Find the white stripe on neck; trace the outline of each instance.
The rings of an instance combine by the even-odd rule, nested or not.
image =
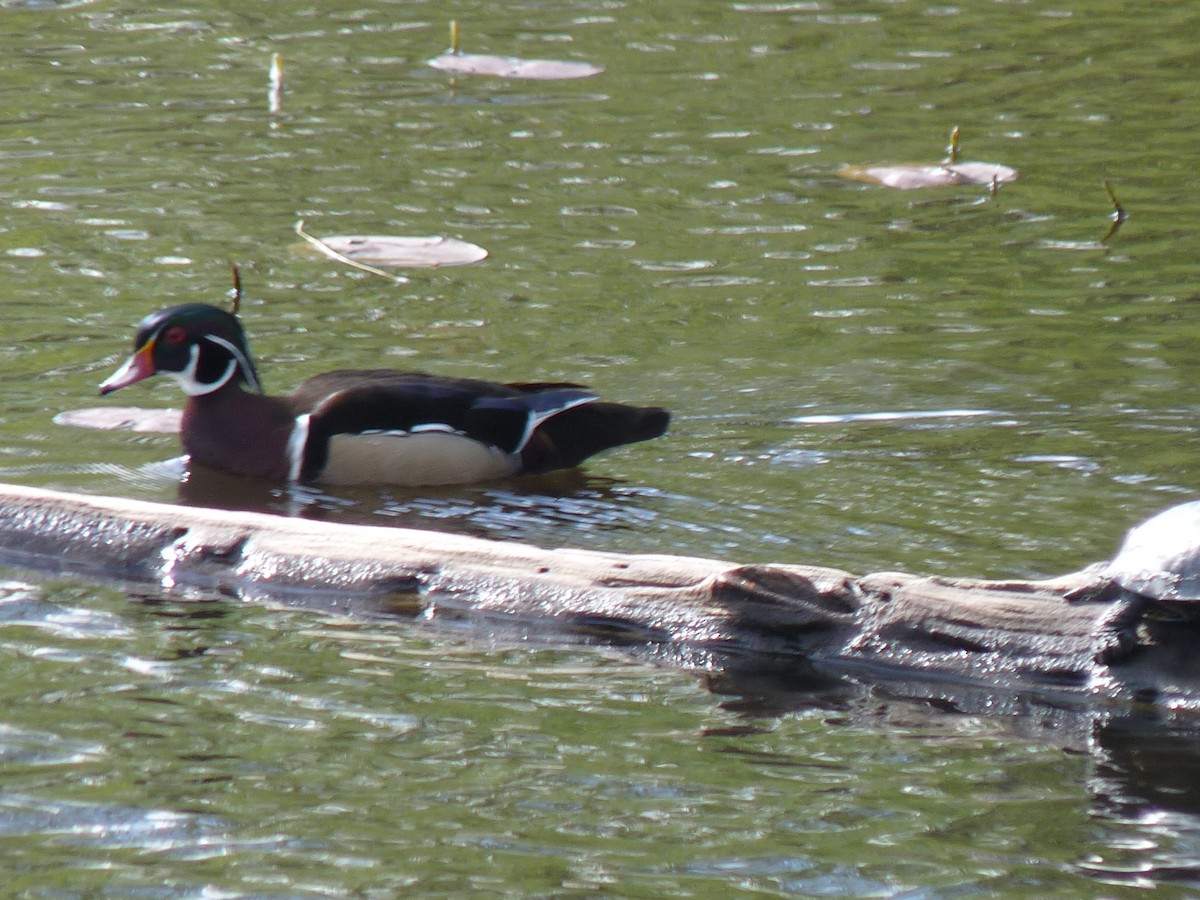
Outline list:
[[[300,481],[303,466],[305,450],[307,445],[310,427],[311,415],[306,413],[296,417],[295,422],[287,443],[286,452],[289,466],[288,475],[289,481],[294,482]]]

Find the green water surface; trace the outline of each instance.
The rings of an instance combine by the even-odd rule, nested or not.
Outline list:
[[[563,2],[163,4],[5,0],[0,6],[0,299],[7,334],[0,343],[0,480],[78,491],[435,529],[561,546],[1000,577],[1049,576],[1106,557],[1134,521],[1195,494],[1197,294],[1193,287],[1200,197],[1195,188],[1200,13],[1189,3],[1029,2]],[[758,673],[697,674],[605,648],[417,623],[348,621],[206,597],[144,592],[11,571],[0,589],[0,865],[7,895],[24,897],[841,896],[1188,896],[1200,889],[1200,765],[1192,726],[1156,709],[1139,723],[955,696],[927,708],[880,684],[808,687]],[[52,422],[59,411],[104,405],[179,406],[178,388],[162,379],[100,401],[95,386],[123,360],[140,317],[168,303],[225,302],[231,262],[243,272],[243,318],[271,392],[330,368],[387,365],[496,379],[587,382],[608,397],[670,407],[671,435],[597,458],[578,476],[449,490],[310,491],[180,478],[176,437],[69,428]],[[489,260],[473,267],[410,271],[402,286],[306,253],[292,227],[301,218],[313,234],[451,235],[488,248]],[[846,164],[939,161],[953,125],[961,128],[964,157],[1019,169],[1013,185],[902,192],[839,179]],[[445,48],[452,16],[468,51],[598,63],[605,73],[579,82],[455,78],[424,64]],[[271,54],[284,57],[282,112],[267,111]],[[1131,216],[1112,239],[1106,178]]]

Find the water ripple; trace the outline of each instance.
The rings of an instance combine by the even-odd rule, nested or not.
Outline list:
[[[937,419],[958,419],[1003,416],[1002,412],[985,409],[950,409],[941,410],[880,411],[876,412],[836,414],[815,414],[790,418],[786,420],[789,424],[816,425],[839,424],[861,422],[915,421]]]

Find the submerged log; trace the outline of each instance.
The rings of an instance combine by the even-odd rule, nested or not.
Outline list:
[[[1100,666],[1092,658],[1093,635],[1107,602],[1071,602],[1066,595],[1100,583],[1098,571],[1086,570],[1043,581],[1004,582],[933,578],[893,572],[858,576],[837,569],[802,565],[743,565],[705,558],[551,549],[408,529],[324,523],[262,514],[203,509],[0,485],[0,563],[57,573],[69,573],[318,608],[336,613],[498,621],[512,627],[547,628],[595,640],[650,648],[666,659],[759,659],[768,665],[867,681],[915,680],[1038,695],[1069,703],[1156,699],[1174,706],[1200,704],[1200,674],[1191,626],[1148,622],[1147,649],[1119,667]]]

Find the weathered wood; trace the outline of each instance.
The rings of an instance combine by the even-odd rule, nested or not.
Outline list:
[[[914,679],[1071,698],[1075,701],[1158,697],[1176,705],[1200,699],[1200,670],[1195,661],[1193,628],[1169,623],[1147,624],[1149,649],[1118,668],[1099,667],[1092,659],[1093,632],[1106,603],[1067,601],[1065,594],[1097,583],[1098,575],[1088,570],[1041,582],[998,582],[926,578],[900,572],[858,576],[832,568],[795,565],[742,566],[714,559],[541,548],[409,529],[333,524],[258,514],[193,508],[0,485],[0,562],[48,571],[161,584],[359,614],[419,615],[427,618],[492,617],[618,642],[665,648],[681,658],[707,654],[736,655],[866,679]]]

